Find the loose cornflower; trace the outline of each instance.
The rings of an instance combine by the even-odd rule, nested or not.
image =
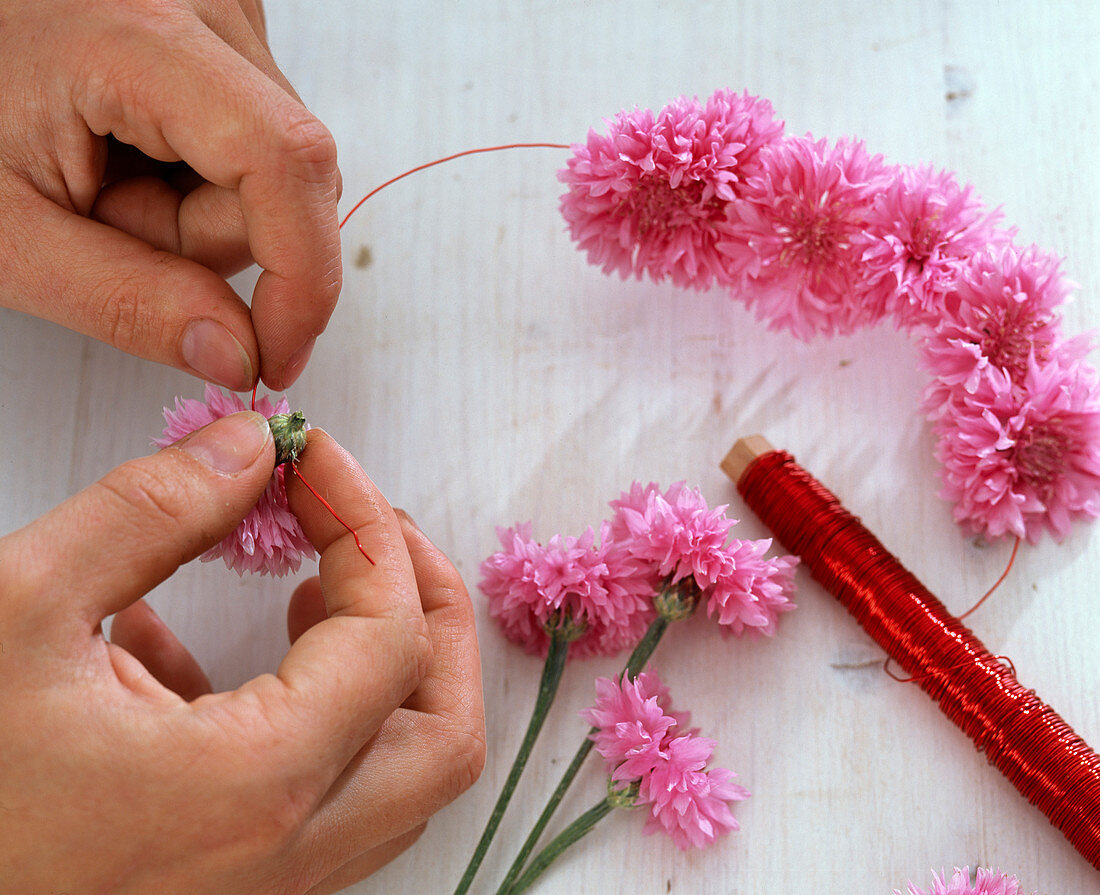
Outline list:
[[[581,714],[597,728],[590,736],[605,762],[612,779],[622,791],[631,783],[637,783],[637,794],[632,803],[650,809],[645,832],[664,831],[682,849],[705,847],[724,833],[740,828],[729,807],[731,802],[750,797],[748,790],[731,782],[734,773],[724,768],[706,769],[716,743],[684,729],[688,716],[672,712],[668,692],[654,672],[640,674],[633,680],[598,679],[596,705]]]
[[[972,884],[969,868],[956,868],[950,880],[946,880],[946,874],[933,874],[933,884],[926,890],[919,888],[913,881],[908,884],[906,895],[1025,895],[1024,889],[1018,879],[1014,876],[989,869],[978,868],[976,878]],[[899,890],[895,890],[894,895],[904,895]]]
[[[200,557],[205,563],[220,558],[232,569],[242,575],[247,572],[282,576],[298,570],[303,557],[314,558],[313,546],[305,536],[297,519],[289,509],[284,482],[285,468],[279,465],[256,504],[236,529]],[[239,397],[208,384],[205,390],[205,400],[177,398],[174,408],[164,408],[165,427],[161,437],[154,439],[154,444],[163,448],[219,418],[249,409]],[[266,417],[290,411],[285,397],[273,403],[265,396],[257,400],[255,409]]]
[[[722,767],[705,769],[716,745],[713,740],[685,734],[672,740],[667,745],[667,757],[658,763],[640,785],[638,803],[650,805],[650,816],[644,829],[646,833],[665,832],[681,850],[706,847],[726,832],[739,830],[739,825],[729,806],[731,802],[746,799],[751,795],[748,790],[732,782],[734,772]]]
[[[655,482],[644,486],[636,481],[618,499],[610,502],[613,513],[610,523],[612,537],[626,548],[634,558],[652,566],[656,575],[672,584],[690,576],[701,589],[711,586],[730,565],[724,548],[730,529],[736,523],[725,515],[726,505],[711,509],[699,491],[688,487],[683,481],[675,483],[663,492]]]
[[[726,505],[711,510],[700,492],[678,481],[663,493],[657,484],[632,483],[630,490],[612,503],[611,535],[634,559],[653,568],[655,589],[693,596],[707,601],[707,610],[728,632],[741,633],[746,627],[764,633],[774,633],[777,615],[794,608],[792,601],[794,557],[762,558],[772,541],[726,540],[735,521],[725,515]]]
[[[772,539],[750,540],[735,540],[726,548],[733,565],[708,591],[706,599],[707,613],[721,625],[725,634],[740,634],[747,630],[771,636],[775,633],[778,616],[796,608],[790,597],[794,591],[794,570],[798,563],[798,558],[790,555],[766,558],[763,554],[771,547]]]
[[[489,599],[490,614],[499,622],[506,636],[530,652],[546,655],[550,630],[563,625],[570,629],[570,656],[609,655],[635,643],[645,630],[652,615],[652,585],[626,552],[612,542],[607,524],[602,525],[599,545],[591,526],[579,538],[556,535],[545,545],[533,540],[531,522],[509,528],[497,529],[502,548],[482,562],[480,587]]]
[[[862,143],[842,140],[830,147],[826,141],[790,137],[765,147],[759,156],[760,171],[747,179],[736,202],[728,204],[730,219],[728,232],[717,245],[726,256],[736,283],[732,294],[746,302],[772,329],[786,329],[805,340],[816,334],[847,333],[881,319],[885,310],[868,305],[861,236],[868,225],[875,196],[890,185],[892,173],[880,156],[869,156]]]
[[[641,672],[632,680],[598,678],[595,683],[597,696],[595,705],[581,712],[581,717],[597,729],[590,736],[598,753],[604,758],[607,771],[616,781],[637,779],[650,772],[660,757],[659,753],[672,727],[683,732],[690,720],[690,714],[673,712],[669,692],[655,672]]]
[[[605,273],[618,272],[622,277],[647,275],[657,282],[667,278],[680,287],[707,289],[715,282],[728,283],[724,259],[715,246],[727,229],[726,206],[735,196],[744,178],[753,172],[760,149],[781,136],[783,124],[774,120],[772,107],[766,100],[721,89],[704,103],[682,96],[655,114],[649,110],[622,112],[610,123],[606,136],[590,130],[586,144],[573,145],[573,154],[558,178],[569,186],[560,203],[572,238]]]
[[[961,187],[950,171],[935,172],[931,166],[901,166],[889,186],[875,198],[867,218],[867,227],[857,238],[868,288],[867,306],[894,316],[899,327],[936,323],[941,317],[943,298],[952,290],[966,261],[991,245],[1007,244],[1012,232],[997,228],[1001,210],[988,211],[974,194],[971,185]]]

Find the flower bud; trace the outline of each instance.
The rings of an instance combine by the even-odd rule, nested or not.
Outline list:
[[[307,426],[304,414],[299,410],[292,413],[276,414],[268,418],[268,422],[271,429],[275,445],[277,466],[289,462],[293,463],[305,447]]]

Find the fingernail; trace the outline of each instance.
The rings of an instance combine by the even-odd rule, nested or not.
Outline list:
[[[208,381],[237,391],[246,390],[252,387],[254,376],[251,362],[247,353],[241,344],[225,326],[211,319],[200,319],[191,322],[185,330],[181,343],[181,354],[185,363]]]
[[[287,388],[295,382],[304,369],[310,358],[317,338],[311,338],[293,354],[283,369],[282,384],[283,389]]]
[[[397,507],[395,510],[396,514],[410,524],[414,529],[421,530],[414,518],[405,510],[403,508]]]
[[[197,431],[177,445],[217,472],[224,474],[236,474],[249,467],[257,458],[271,437],[271,431],[266,419],[260,414],[248,410],[222,418]]]

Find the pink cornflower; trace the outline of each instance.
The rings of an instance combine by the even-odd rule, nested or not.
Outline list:
[[[220,558],[240,575],[249,572],[282,576],[299,569],[302,557],[313,558],[315,554],[312,545],[305,536],[297,519],[289,509],[284,482],[284,466],[278,466],[266,488],[254,507],[235,530],[200,557],[205,562]],[[205,400],[176,398],[174,409],[164,408],[165,427],[161,437],[153,440],[161,449],[219,418],[249,409],[238,396],[208,384],[205,390]],[[273,403],[265,397],[257,400],[256,410],[266,417],[290,411],[285,397]]]
[[[716,745],[713,740],[697,736],[685,735],[671,740],[666,747],[667,757],[657,763],[651,772],[641,780],[638,803],[650,805],[650,815],[645,827],[646,834],[660,831],[669,835],[680,849],[701,848],[713,842],[724,833],[740,828],[729,806],[732,801],[747,799],[751,794],[745,788],[733,783],[734,773],[726,768],[705,769]]]
[[[578,144],[558,178],[569,186],[560,203],[572,238],[604,272],[662,281],[667,277],[680,287],[707,289],[715,281],[726,283],[725,262],[715,246],[727,227],[725,208],[746,176],[754,170],[760,148],[781,136],[783,124],[775,121],[772,107],[766,100],[721,89],[704,103],[683,96],[657,112],[642,110],[619,113],[604,136],[590,130],[586,144]]]
[[[943,496],[955,503],[954,516],[968,530],[995,538],[1011,533],[1034,543],[1046,528],[1059,540],[1066,535],[1074,518],[1100,516],[1100,392],[1095,371],[1079,362],[1075,350],[1067,358],[1056,350],[1046,363],[1033,362],[1018,384],[1002,367],[988,367],[973,394],[959,388],[936,420],[934,430],[939,439],[935,454],[942,464]]]
[[[951,171],[935,172],[931,166],[902,166],[885,190],[876,197],[868,215],[866,230],[857,237],[867,282],[867,305],[894,315],[899,326],[934,323],[941,318],[943,297],[952,289],[966,260],[994,244],[1006,244],[1012,232],[997,229],[1001,210],[987,211],[970,186],[960,187]]]
[[[824,139],[816,142],[809,137],[787,138],[763,148],[758,159],[760,168],[741,188],[739,200],[728,205],[730,220],[727,233],[718,243],[718,250],[728,257],[730,272],[736,282],[734,294],[745,301],[772,329],[787,329],[804,340],[816,334],[847,333],[881,319],[884,309],[866,303],[867,286],[862,258],[862,234],[867,227],[876,195],[890,186],[892,172],[880,156],[869,156],[862,142],[839,141],[831,148]]]
[[[933,874],[932,886],[926,890],[919,888],[912,881],[908,884],[907,895],[1026,895],[1018,879],[1014,876],[978,867],[976,880],[972,883],[969,868],[956,868],[950,880],[946,880],[946,874]],[[895,890],[894,895],[902,895],[901,891]]]
[[[612,503],[611,536],[627,550],[634,559],[654,569],[655,587],[673,587],[685,581],[693,584],[707,604],[708,613],[720,623],[727,632],[740,633],[746,629],[773,634],[778,615],[795,607],[792,601],[794,557],[763,558],[771,543],[770,539],[758,541],[727,539],[734,522],[725,515],[726,505],[711,510],[700,492],[678,481],[663,493],[658,485],[633,482],[630,490]]]
[[[581,712],[581,717],[597,729],[590,737],[598,753],[604,758],[608,773],[617,781],[637,779],[650,772],[660,757],[659,753],[672,727],[683,730],[689,722],[688,713],[673,713],[669,692],[655,672],[641,672],[634,680],[596,679],[596,702],[594,706]]]
[[[687,487],[683,481],[675,483],[663,492],[655,482],[644,486],[636,481],[619,499],[609,502],[613,512],[611,523],[612,537],[627,548],[633,557],[651,565],[658,576],[673,584],[691,576],[701,589],[713,585],[730,564],[724,548],[729,532],[735,521],[725,516],[726,504],[710,510],[700,491]]]
[[[570,644],[570,656],[609,655],[634,644],[642,636],[653,614],[651,584],[625,552],[612,542],[606,522],[601,528],[600,543],[596,543],[595,533],[590,526],[579,538],[556,535],[544,546],[533,539],[531,523],[496,529],[502,548],[482,562],[480,587],[489,599],[490,614],[499,622],[506,636],[530,652],[545,655],[549,645],[549,630],[563,624],[579,636]]]
[[[718,621],[725,633],[740,634],[746,630],[769,635],[774,634],[779,615],[796,608],[791,599],[794,588],[793,576],[798,560],[795,556],[763,557],[772,544],[771,539],[751,540],[735,540],[726,548],[733,564],[707,593],[707,614]]]
[[[636,804],[650,809],[645,832],[663,831],[682,849],[707,846],[722,834],[740,828],[729,807],[731,802],[748,798],[750,792],[731,782],[734,773],[724,768],[706,769],[716,743],[686,729],[688,714],[672,712],[668,691],[655,672],[641,673],[632,681],[598,679],[596,706],[582,712],[582,717],[597,728],[590,736],[605,761],[612,780],[624,785],[637,784]]]
[[[922,339],[923,361],[939,382],[926,396],[925,407],[934,415],[952,387],[960,386],[973,394],[985,369],[993,366],[1006,372],[1014,382],[1021,382],[1034,362],[1045,363],[1050,357],[1054,345],[1061,342],[1058,309],[1075,286],[1060,273],[1060,259],[1033,246],[1023,250],[1004,244],[979,253],[960,269],[953,289],[945,297],[940,322]],[[1064,344],[1063,351],[1070,351],[1073,344],[1082,356],[1088,347],[1087,340]]]

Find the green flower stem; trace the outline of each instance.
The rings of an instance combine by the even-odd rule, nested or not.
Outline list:
[[[564,668],[569,649],[569,641],[563,632],[554,631],[551,636],[534,709],[524,738],[488,822],[454,895],[463,895],[467,892],[486,853],[526,764],[557,690]]]
[[[507,895],[518,895],[529,887],[541,874],[564,850],[587,834],[599,821],[614,809],[610,799],[606,797],[579,817],[546,846],[534,859],[520,878],[509,891]]]
[[[577,751],[520,850],[503,882],[497,891],[497,895],[506,895],[522,870],[525,862],[532,852],[552,816],[556,810],[594,744],[589,736],[598,729],[593,727]],[[659,615],[653,620],[643,638],[639,641],[627,662],[622,675],[634,678],[644,666],[652,654],[669,624],[668,619]]]
[[[623,677],[632,679],[638,675],[648,661],[662,637],[670,622],[665,616],[658,615],[651,623],[643,637],[636,646],[628,660],[623,672]]]
[[[497,891],[496,895],[505,895],[511,891],[511,887],[523,869],[524,864],[536,845],[551,817],[557,808],[594,744],[591,740],[586,737],[547,803],[516,857],[507,874]]]

